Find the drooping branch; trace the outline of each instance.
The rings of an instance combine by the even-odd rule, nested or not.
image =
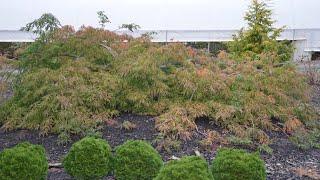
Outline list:
[[[100,45],[109,51],[113,57],[117,57],[118,55],[119,54],[110,47],[106,45],[101,43]]]

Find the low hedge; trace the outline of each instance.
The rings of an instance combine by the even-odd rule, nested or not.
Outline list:
[[[159,174],[155,179],[156,180],[212,180],[213,178],[211,172],[209,171],[208,164],[203,158],[196,156],[188,156],[190,157],[185,157],[180,160],[173,160],[171,161],[162,168]]]
[[[34,179],[41,180],[45,180],[47,175],[48,167],[48,163],[46,157],[45,150],[42,146],[38,145],[33,145],[29,143],[25,142],[17,145],[17,146],[3,150],[0,154],[0,179],[3,180],[36,180]]]
[[[100,178],[106,175],[110,172],[112,168],[111,164],[112,157],[111,148],[105,140],[92,137],[87,137],[73,144],[70,150],[64,160],[63,165],[65,169],[69,174],[78,179],[91,179]]]
[[[77,179],[99,179],[106,175],[112,170],[114,170],[114,174],[117,180],[179,180],[213,180],[231,180],[235,179],[240,180],[266,180],[266,170],[264,161],[255,153],[248,153],[242,150],[227,148],[219,149],[215,158],[212,162],[211,170],[209,170],[208,165],[204,158],[196,156],[188,156],[178,160],[169,161],[163,168],[163,162],[160,155],[151,145],[146,142],[137,140],[133,141],[129,140],[116,148],[114,159],[112,156],[111,148],[107,141],[93,137],[87,137],[73,144],[69,152],[63,161],[64,170]],[[23,179],[30,180],[37,179],[42,180],[46,179],[48,168],[48,163],[46,159],[45,149],[39,145],[33,145],[27,142],[16,145],[17,146],[3,150],[0,154],[0,179],[7,180]]]
[[[115,164],[114,168],[115,176],[117,180],[150,180],[154,178],[158,173],[163,165],[163,162],[159,154],[151,145],[146,142],[142,141],[128,141],[116,148],[115,160]]]
[[[231,180],[235,179],[240,180],[266,180],[266,172],[265,165],[264,161],[260,158],[258,154],[252,153],[248,153],[242,150],[224,148],[219,150],[218,150],[217,154],[215,158],[212,163],[212,173],[215,180]]]

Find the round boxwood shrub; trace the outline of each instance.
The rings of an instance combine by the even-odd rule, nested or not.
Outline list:
[[[156,180],[211,180],[213,179],[208,167],[208,163],[202,158],[197,156],[189,156],[183,158],[179,160],[173,160],[171,161],[163,167],[158,175],[155,179]]]
[[[29,143],[25,142],[17,145],[17,146],[3,150],[0,154],[0,179],[5,180],[19,180],[17,179],[34,180],[32,179],[42,180],[46,179],[48,168],[48,163],[46,157],[45,150],[42,146],[38,145],[33,145]]]
[[[111,161],[112,157],[111,148],[107,142],[107,141],[93,137],[86,137],[81,140],[73,144],[70,150],[66,156],[63,161],[63,165],[66,171],[72,176],[78,179],[91,179],[100,178],[106,175],[111,171],[112,165]]]
[[[154,178],[158,173],[163,165],[163,162],[159,154],[151,145],[146,142],[142,141],[128,141],[120,146],[116,147],[115,164],[114,171],[117,180],[150,180]]]
[[[234,179],[243,180],[266,180],[266,172],[264,160],[263,162],[257,153],[248,153],[242,150],[224,148],[219,150],[218,150],[217,154],[215,158],[212,163],[212,173],[215,180],[230,180]]]

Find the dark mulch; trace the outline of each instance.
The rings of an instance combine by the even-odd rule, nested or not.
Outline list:
[[[282,134],[278,134],[273,136],[275,137],[274,142],[271,146],[274,151],[272,155],[264,154],[261,155],[266,163],[268,174],[268,179],[307,179],[307,177],[299,177],[293,168],[302,168],[305,170],[316,170],[319,174],[320,164],[320,151],[315,149],[304,151],[297,148]],[[145,140],[155,144],[154,142],[158,135],[157,131],[154,128],[154,118],[149,116],[142,116],[129,114],[125,114],[115,119],[116,124],[105,126],[102,132],[103,138],[107,140],[112,147],[119,145],[129,139],[136,139]],[[16,130],[18,131],[6,132],[0,131],[0,151],[6,148],[11,147],[21,142],[26,141],[36,144],[40,144],[44,146],[47,152],[47,157],[50,163],[60,162],[64,155],[66,154],[72,143],[65,145],[57,145],[58,136],[54,135],[40,137],[38,132],[23,130]],[[165,161],[169,160],[173,156],[180,157],[186,155],[194,155],[195,150],[199,150],[209,162],[214,158],[216,147],[214,147],[210,150],[201,149],[199,145],[199,140],[203,137],[202,133],[196,133],[193,139],[187,142],[183,142],[181,145],[181,149],[170,152],[160,151],[160,153]],[[65,173],[63,169],[55,168],[51,168],[49,171],[48,179],[56,180],[73,179]],[[221,130],[216,127],[208,123],[204,120],[197,121],[198,127],[198,132],[203,132],[208,129]],[[126,130],[121,128],[121,123],[125,121],[129,121],[137,125],[136,129],[131,130]],[[79,140],[79,137],[73,137],[73,141]],[[114,179],[110,175],[109,177],[105,177],[105,179]]]

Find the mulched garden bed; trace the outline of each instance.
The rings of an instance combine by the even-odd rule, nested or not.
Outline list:
[[[261,154],[261,157],[265,160],[268,174],[268,179],[320,179],[320,149],[301,150],[288,140],[288,138],[282,132],[275,133],[269,134],[273,139],[273,143],[269,146],[273,149],[273,154]],[[115,119],[116,124],[110,124],[105,126],[102,132],[102,137],[107,140],[112,147],[114,147],[121,144],[127,140],[132,139],[146,140],[154,144],[158,136],[158,132],[154,129],[154,118],[149,116],[142,116],[129,114],[125,114]],[[26,130],[18,130],[9,132],[5,132],[0,129],[0,152],[5,148],[12,147],[21,142],[28,141],[35,144],[40,144],[45,147],[47,154],[48,161],[51,163],[61,162],[61,160],[68,151],[74,141],[80,140],[77,136],[72,137],[72,141],[66,145],[58,145],[58,135],[39,136],[39,132]],[[193,137],[193,139],[187,142],[182,142],[180,149],[173,152],[159,151],[165,161],[168,161],[172,156],[179,157],[186,155],[194,155],[197,150],[210,162],[215,157],[215,151],[220,145],[215,145],[209,150],[204,150],[200,148],[199,142],[204,136],[201,132],[208,130],[215,130],[221,132],[223,131],[219,128],[207,123],[209,121],[203,120],[197,121],[198,131]],[[68,174],[64,172],[63,168],[49,168],[48,180],[65,180],[72,179]],[[312,100],[311,102],[320,113],[320,86],[313,86]],[[126,130],[120,127],[121,123],[128,120],[138,126],[132,130]],[[12,94],[9,90],[8,92],[3,100],[9,98]],[[111,176],[103,178],[106,179],[115,179]]]
[[[312,179],[302,175],[305,174],[309,174],[315,176],[320,173],[320,150],[316,149],[313,149],[305,151],[299,149],[288,140],[284,134],[273,134],[273,144],[269,146],[273,149],[273,154],[261,154],[266,163],[268,175],[268,179]],[[129,114],[125,114],[115,119],[116,124],[105,126],[102,132],[102,137],[107,140],[112,147],[119,145],[129,139],[135,139],[146,140],[154,144],[155,140],[158,136],[157,132],[154,128],[154,118],[149,116],[142,116]],[[20,130],[9,132],[0,131],[0,151],[6,148],[11,147],[23,141],[28,141],[35,144],[40,144],[44,146],[46,150],[48,159],[50,163],[55,163],[60,162],[63,157],[68,151],[72,144],[71,142],[66,145],[57,145],[58,137],[55,135],[40,137],[38,132],[24,130]],[[165,161],[169,160],[173,156],[180,157],[184,155],[194,155],[196,150],[199,150],[202,155],[210,162],[215,156],[215,149],[218,147],[214,147],[210,150],[204,150],[200,148],[199,141],[203,136],[201,132],[210,129],[217,128],[201,120],[197,122],[198,126],[198,133],[196,133],[193,139],[187,142],[182,142],[180,150],[169,152],[163,151],[159,151]],[[58,180],[73,179],[64,172],[63,168],[51,168],[49,171],[48,179],[53,180]],[[121,123],[125,121],[129,121],[137,125],[136,129],[131,130],[126,130],[120,127]],[[73,142],[78,140],[80,137],[72,137]],[[104,179],[114,179],[111,175]]]

